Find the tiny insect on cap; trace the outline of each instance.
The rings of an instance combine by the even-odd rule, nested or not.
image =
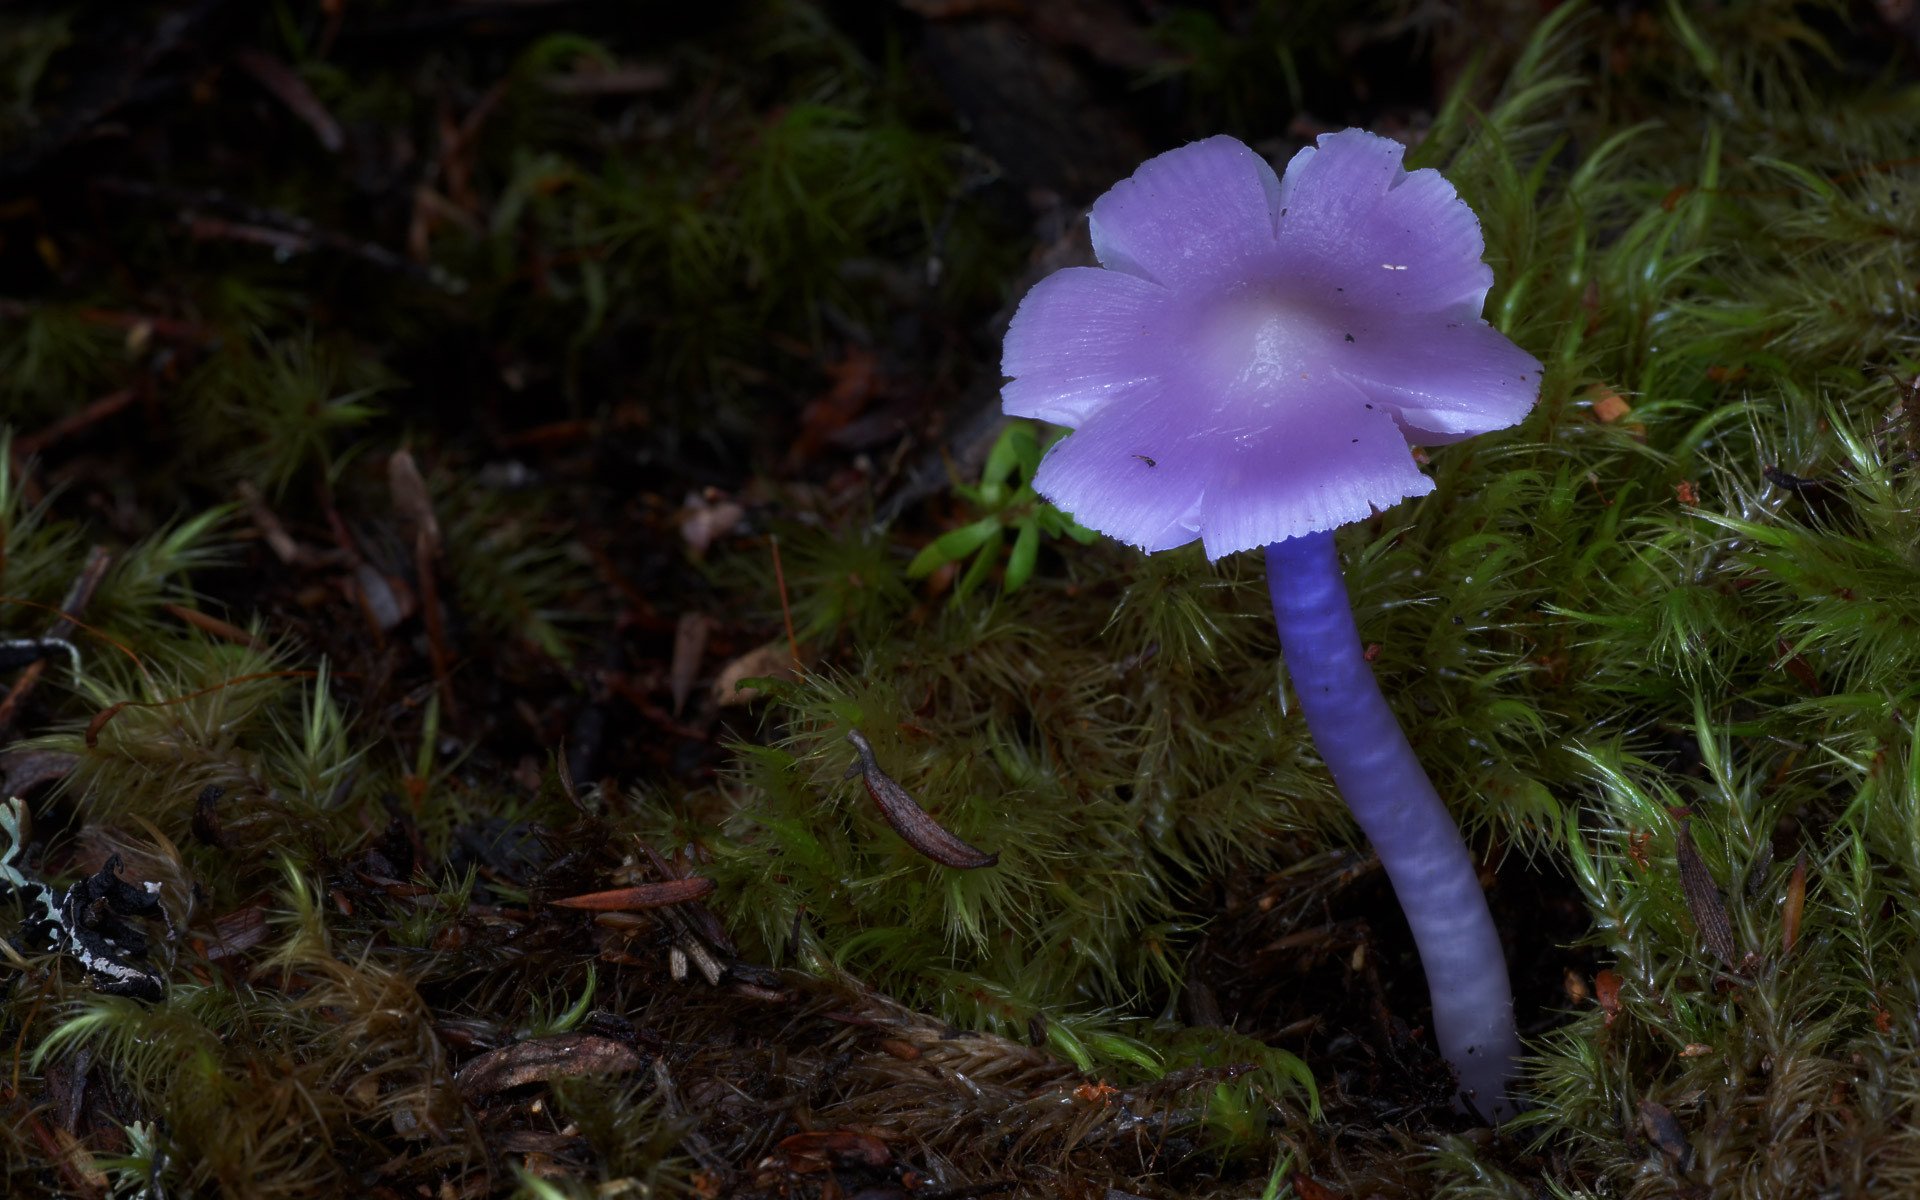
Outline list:
[[[1281,177],[1254,151],[1231,137],[1215,137],[1154,157],[1096,201],[1090,217],[1093,246],[1104,268],[1068,268],[1044,279],[1023,299],[1004,342],[1004,411],[1074,427],[1049,453],[1034,480],[1037,491],[1083,524],[1151,552],[1201,539],[1209,559],[1345,524],[1432,489],[1407,447],[1449,442],[1518,423],[1537,399],[1541,365],[1479,316],[1491,281],[1478,218],[1437,171],[1402,169],[1402,145],[1354,128],[1298,152]]]

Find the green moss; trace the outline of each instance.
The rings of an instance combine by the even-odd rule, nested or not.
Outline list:
[[[1642,1099],[1665,1103],[1702,1150],[1688,1177],[1728,1195],[1811,1195],[1885,1153],[1893,1176],[1908,1171],[1904,1109],[1860,1073],[1898,1059],[1916,1007],[1902,885],[1917,826],[1869,783],[1901,776],[1919,642],[1910,415],[1902,381],[1913,368],[1908,261],[1920,191],[1901,145],[1916,93],[1838,86],[1818,69],[1820,39],[1784,5],[1746,5],[1704,24],[1670,7],[1667,39],[1638,37],[1568,6],[1543,28],[1491,110],[1450,109],[1421,148],[1481,211],[1498,280],[1488,314],[1550,364],[1541,404],[1522,428],[1433,454],[1436,494],[1344,535],[1350,588],[1380,674],[1435,781],[1479,833],[1573,869],[1625,991],[1615,1020],[1591,1008],[1538,1044],[1530,1130],[1622,1186],[1646,1171],[1646,1151],[1630,1138]],[[1297,854],[1287,832],[1351,837],[1285,696],[1253,566],[1098,550],[1045,555],[1029,585],[1014,595],[982,594],[860,640],[860,667],[782,692],[785,745],[748,755],[731,815],[701,830],[756,943],[775,955],[800,944],[963,1022],[1011,1023],[1030,1010],[1154,1010],[1178,999],[1205,880]],[[1004,852],[989,883],[916,858],[838,778],[853,725],[920,802],[968,841]],[[1672,810],[1687,805],[1707,868],[1726,893],[1744,965],[1706,958],[1678,878]],[[1648,121],[1624,83],[1593,84],[1594,64],[1626,53],[1632,81],[1659,74],[1669,102]],[[1800,852],[1814,881],[1798,948],[1781,952],[1781,896]],[[1496,1171],[1473,1184],[1459,1143],[1434,1143],[1446,1195],[1508,1195]],[[1872,1130],[1872,1147],[1833,1152],[1841,1128]],[[1764,1167],[1741,1166],[1763,1145],[1779,1147]],[[1677,730],[1695,730],[1691,754],[1674,754]],[[1620,416],[1595,405],[1612,393],[1632,409]]]
[[[207,362],[186,389],[188,429],[205,443],[192,445],[193,452],[222,463],[235,480],[248,480],[278,500],[303,469],[330,469],[334,452],[349,434],[375,417],[374,395],[392,383],[372,361],[343,347],[328,346],[306,334],[281,340],[233,344]]]

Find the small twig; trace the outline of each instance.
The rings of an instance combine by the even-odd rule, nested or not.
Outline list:
[[[684,1121],[689,1113],[679,1097],[664,1056],[654,1057],[652,1066],[656,1093],[660,1098],[664,1112],[671,1119]],[[721,1173],[728,1170],[728,1161],[716,1151],[710,1140],[694,1128],[685,1135],[683,1143],[690,1154],[709,1172]]]
[[[662,911],[660,915],[675,929],[678,942],[704,954],[703,945],[709,945],[732,958],[736,953],[736,949],[717,916],[697,899]],[[691,877],[693,868],[691,864],[683,870],[662,856],[646,841],[637,842],[657,872],[670,881]]]
[[[345,145],[344,133],[338,122],[303,80],[284,62],[275,56],[253,48],[242,48],[235,53],[235,61],[258,83],[312,130],[321,145],[331,153],[339,153]]]
[[[170,340],[206,344],[218,339],[219,334],[208,327],[184,320],[151,314],[87,307],[68,309],[63,307],[60,311],[85,323],[124,331],[129,334],[151,335]],[[25,321],[44,306],[9,298],[0,298],[0,318]]]
[[[634,63],[619,65],[605,69],[546,76],[540,82],[540,86],[551,94],[572,97],[624,96],[661,90],[669,86],[673,78],[671,71],[663,65]]]
[[[112,562],[112,554],[103,547],[95,546],[90,550],[87,560],[61,603],[61,615],[51,623],[45,635],[49,639],[66,640],[78,626],[78,614],[84,611]],[[44,659],[30,664],[24,669],[4,698],[0,698],[0,736],[8,730],[17,716],[20,708],[33,691],[46,668]]]
[[[270,549],[284,565],[316,565],[317,553],[297,543],[268,505],[256,486],[249,481],[243,480],[236,486],[256,528]]]
[[[776,584],[781,603],[783,618],[791,656],[795,670],[801,670],[801,663],[784,574],[777,534],[770,534],[769,538],[776,579]]]
[[[223,217],[194,213],[182,217],[191,236],[200,241],[226,240],[263,246],[289,258],[313,249],[312,241],[302,234],[270,226],[238,222]]]
[[[20,456],[29,457],[37,455],[41,450],[117,413],[130,405],[138,396],[133,389],[122,389],[102,397],[88,404],[79,411],[59,420],[37,433],[15,439],[14,448]]]
[[[160,607],[171,616],[206,633],[237,644],[244,645],[257,649],[261,648],[261,642],[247,631],[226,621],[195,609],[172,603],[164,603]]]
[[[432,264],[419,264],[380,245],[321,228],[308,219],[283,210],[253,205],[216,190],[194,191],[122,178],[96,179],[94,186],[108,194],[173,206],[179,210],[178,219],[198,236],[230,238],[267,244],[284,253],[301,253],[318,249],[350,257],[389,272],[420,280],[452,294],[464,293],[468,282]]]

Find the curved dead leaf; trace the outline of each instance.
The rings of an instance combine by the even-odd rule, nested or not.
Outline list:
[[[979,869],[997,864],[998,854],[982,851],[968,844],[942,827],[896,782],[879,767],[870,742],[857,730],[850,730],[846,738],[856,749],[861,760],[848,772],[862,774],[867,789],[891,827],[916,851],[942,865],[958,869]]]

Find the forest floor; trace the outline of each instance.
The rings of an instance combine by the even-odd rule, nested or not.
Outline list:
[[[21,899],[0,1000],[6,1194],[99,1197],[1485,1197],[1894,1195],[1920,1180],[1920,909],[1920,301],[1916,301],[1920,27],[1906,5],[1167,0],[725,0],[701,7],[592,0],[155,0],[108,6],[31,0],[0,18],[0,790],[0,877]],[[1289,704],[1258,563],[1085,542],[1027,486],[1046,431],[1000,417],[1000,340],[1019,297],[1052,269],[1091,262],[1085,208],[1155,152],[1229,132],[1275,162],[1350,124],[1399,138],[1476,207],[1496,277],[1486,316],[1548,367],[1539,407],[1521,428],[1430,454],[1437,492],[1342,533],[1354,603],[1388,695],[1479,855],[1528,1038],[1525,1117],[1494,1131],[1454,1111],[1408,929]],[[851,731],[890,778],[996,865],[971,871],[931,859],[867,802]],[[58,935],[34,898],[70,900]]]

